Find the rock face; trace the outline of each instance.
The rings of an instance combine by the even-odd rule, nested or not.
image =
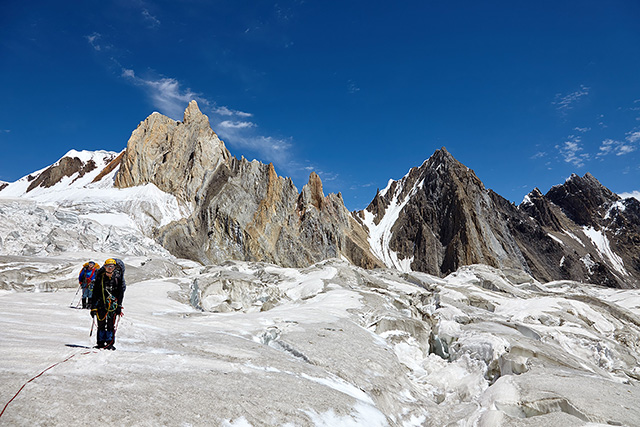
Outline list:
[[[221,164],[229,162],[231,156],[220,139],[210,127],[207,116],[201,113],[196,102],[192,100],[185,112],[183,122],[177,122],[158,113],[154,113],[138,126],[130,138],[116,178],[115,185],[121,188],[153,183],[160,189],[175,196],[184,203],[192,203],[203,196],[199,193],[210,176]]]
[[[525,260],[505,222],[495,215],[495,204],[489,193],[474,173],[456,160],[443,147],[418,168],[412,168],[408,174],[399,181],[391,182],[385,190],[378,193],[367,209],[355,214],[370,231],[370,241],[375,253],[386,262],[387,266],[408,270],[420,271],[441,276],[454,271],[462,265],[481,263],[500,268],[512,268],[527,269]]]
[[[154,237],[173,254],[205,263],[213,263],[231,259],[269,262],[289,267],[303,267],[328,258],[344,257],[358,266],[370,268],[383,266],[444,276],[465,265],[484,264],[497,268],[523,270],[544,281],[563,279],[586,281],[613,287],[640,287],[640,202],[634,199],[621,200],[589,174],[582,177],[574,176],[544,195],[535,188],[518,207],[485,187],[472,170],[461,164],[444,147],[399,181],[391,181],[386,189],[379,191],[365,211],[350,213],[346,210],[340,194],[324,195],[321,179],[313,172],[300,193],[290,180],[278,176],[272,165],[233,158],[210,126],[207,118],[192,100],[181,123],[155,112],[134,130],[123,157],[114,160],[105,171],[120,166],[114,183],[120,188],[151,183],[189,207],[190,216],[155,230]],[[71,161],[39,177],[37,185],[46,185],[47,180],[80,167]]]
[[[222,142],[211,129],[207,117],[200,112],[194,100],[185,111],[184,122],[176,122],[162,115],[155,113],[141,123],[131,136],[115,182],[120,188],[150,183],[193,206],[193,214],[187,218],[168,225],[157,231],[156,237],[172,254],[206,263],[213,263],[231,259],[270,262],[289,267],[302,267],[331,257],[343,257],[366,269],[383,265],[370,251],[365,232],[346,209],[340,195],[324,195],[319,177],[314,172],[300,194],[291,181],[278,176],[273,166],[232,157]]]
[[[514,209],[505,207],[506,216],[512,219],[509,223],[521,246],[535,275],[543,280],[566,279],[591,282],[613,287],[640,287],[640,253],[637,248],[640,243],[640,202],[632,198],[623,200],[600,183],[588,173],[582,177],[573,174],[564,184],[553,187],[544,195],[537,189],[528,195],[517,210],[520,214],[517,221],[513,221]]]
[[[503,269],[514,268],[523,270],[544,281],[563,279],[595,283],[611,287],[640,287],[640,254],[637,249],[640,242],[640,203],[635,199],[623,200],[602,185],[590,174],[580,177],[573,175],[564,184],[553,187],[545,196],[536,187],[520,206],[516,206],[484,186],[472,171],[458,162],[444,149],[439,150],[419,168],[413,168],[402,180],[390,182],[386,189],[378,193],[366,210],[355,214],[367,228],[373,252],[389,267],[445,275],[464,265],[480,263]]]
[[[93,160],[91,160],[85,163],[77,157],[63,157],[60,161],[46,169],[46,170],[37,176],[30,184],[26,192],[32,191],[34,188],[39,187],[49,188],[61,181],[62,178],[66,177],[70,177],[77,173],[79,178],[83,176],[88,172],[94,170],[97,166]]]

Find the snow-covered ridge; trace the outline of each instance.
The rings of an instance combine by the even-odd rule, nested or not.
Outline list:
[[[12,183],[0,191],[0,198],[25,197],[36,200],[39,196],[46,195],[53,198],[56,196],[49,196],[50,193],[57,193],[64,192],[70,189],[78,189],[83,188],[92,182],[119,153],[104,150],[92,151],[83,150],[79,151],[73,149],[68,152],[60,159],[52,165],[41,169],[25,176]],[[95,165],[94,169],[81,175],[77,172],[69,176],[64,176],[59,182],[52,186],[47,188],[39,187],[33,188],[30,192],[28,189],[32,182],[48,169],[59,165],[64,158],[78,159],[85,165],[92,161]]]
[[[76,172],[69,176],[64,176],[51,187],[36,186],[29,191],[30,184],[49,168],[44,168],[20,179],[0,190],[0,199],[8,200],[15,199],[24,199],[55,208],[73,208],[81,217],[95,221],[105,226],[136,230],[142,235],[150,235],[152,230],[189,216],[193,207],[180,204],[174,196],[160,190],[153,184],[121,189],[114,187],[114,178],[118,171],[117,167],[96,182],[93,182],[120,153],[109,151],[84,151],[71,150],[51,167],[55,167],[65,158],[78,158],[84,166],[93,161],[96,167],[85,173]]]

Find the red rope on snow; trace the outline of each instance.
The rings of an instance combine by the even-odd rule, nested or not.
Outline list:
[[[45,369],[37,375],[27,381],[18,391],[7,403],[0,414],[0,418],[3,415],[8,406],[19,394],[25,387],[26,385],[42,375],[47,371],[60,364],[65,362],[69,360],[78,354],[82,355],[92,353],[90,350],[86,352],[73,354],[64,360],[63,360],[52,365]]]

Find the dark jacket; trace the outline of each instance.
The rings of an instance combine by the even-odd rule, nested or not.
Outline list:
[[[117,307],[121,307],[124,296],[125,286],[123,274],[122,270],[118,266],[114,271],[111,278],[107,276],[104,267],[101,267],[96,274],[93,291],[91,298],[91,308],[101,310],[110,309],[112,312],[115,308],[109,301],[110,297],[114,297],[117,303]]]

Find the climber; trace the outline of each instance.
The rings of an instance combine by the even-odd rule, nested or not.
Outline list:
[[[122,315],[122,303],[126,286],[124,275],[125,265],[120,259],[108,258],[101,269],[97,270],[91,300],[91,315],[97,319],[98,328],[96,348],[102,348],[115,350],[115,346],[116,318]]]
[[[80,286],[82,290],[82,309],[90,309],[89,302],[90,298],[96,273],[96,271],[101,267],[91,260],[83,265],[78,278]]]

